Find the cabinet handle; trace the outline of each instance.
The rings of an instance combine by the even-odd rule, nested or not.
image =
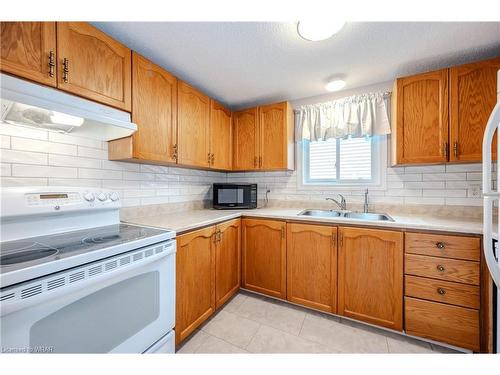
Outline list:
[[[335,234],[332,234],[331,241],[332,239],[332,245],[335,246],[336,244],[336,238]]]
[[[63,79],[64,83],[68,83],[69,79],[69,59],[65,58],[63,60]]]
[[[211,164],[214,165],[214,163],[215,157],[213,153],[211,155]]]
[[[437,241],[436,246],[438,249],[443,249],[445,248],[445,244],[442,242],[438,242]]]
[[[217,244],[217,233],[219,232],[214,232],[213,235],[213,243],[216,244]]]
[[[49,54],[48,63],[49,71],[48,73],[50,77],[54,77],[55,59],[55,55],[54,51],[50,51]]]
[[[437,287],[437,293],[441,295],[444,295],[446,292],[444,289],[439,287],[438,289]]]
[[[458,157],[459,153],[459,146],[457,141],[455,141],[454,144],[454,156],[457,157]]]
[[[343,245],[343,234],[341,231],[339,234],[339,247],[342,247]]]
[[[283,240],[285,237],[285,229],[283,226],[281,229],[281,236]]]
[[[444,142],[443,146],[444,156],[447,160],[448,156],[448,142]]]
[[[217,233],[218,233],[218,242],[221,242],[222,236],[223,234],[220,229]]]
[[[257,166],[258,159],[256,155],[254,158],[254,167],[258,167]]]
[[[436,267],[438,271],[442,272],[445,271],[445,267],[441,265],[437,265],[437,267]]]
[[[174,159],[176,162],[178,158],[178,146],[176,143],[174,146],[173,144],[173,148],[172,159]]]
[[[259,159],[259,168],[262,168],[262,156],[260,156]]]
[[[211,162],[211,153],[208,153],[208,163],[210,166]]]

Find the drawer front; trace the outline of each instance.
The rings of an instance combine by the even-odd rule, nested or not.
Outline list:
[[[465,260],[480,261],[480,239],[472,237],[454,236],[434,234],[410,233],[405,233],[405,252],[407,253],[424,255],[460,259]]]
[[[480,289],[478,286],[468,285],[446,281],[438,280],[407,275],[405,278],[405,295],[407,296],[455,305],[476,309],[480,309]]]
[[[428,277],[441,280],[456,282],[475,285],[479,285],[480,279],[480,268],[478,262],[465,261],[452,259],[432,257],[410,254],[405,254],[405,274],[417,276]]]
[[[443,304],[435,302],[426,301],[405,297],[405,329],[408,334],[447,343],[475,351],[480,351],[479,317],[479,311],[471,309]]]

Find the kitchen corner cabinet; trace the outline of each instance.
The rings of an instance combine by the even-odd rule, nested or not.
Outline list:
[[[83,97],[127,111],[131,111],[131,50],[96,28],[85,22],[57,22],[57,48],[58,72],[57,76],[58,88]]]
[[[215,263],[216,259],[215,248],[215,226],[194,231],[177,237],[176,272],[176,344],[178,344],[188,336],[211,315],[215,312],[216,307],[215,294]]]
[[[264,294],[283,299],[286,299],[286,223],[282,221],[254,219],[242,219],[242,287],[251,290]]]
[[[234,147],[233,170],[294,170],[294,125],[293,112],[288,102],[283,102],[249,109],[234,113]]]
[[[225,170],[232,170],[232,116],[230,111],[214,100],[210,100],[210,167],[214,169]]]
[[[337,228],[329,226],[292,223],[287,223],[287,300],[291,302],[332,313],[336,313],[337,301]]]
[[[56,63],[57,59],[56,46],[56,22],[1,22],[0,24],[1,29],[0,33],[1,45],[0,67],[1,71],[15,75],[33,81],[54,87],[57,85],[56,76]]]
[[[215,265],[216,273],[216,308],[218,309],[234,295],[239,290],[241,282],[241,219],[236,219],[216,225],[216,261]]]
[[[399,331],[403,330],[403,233],[395,231],[349,227],[339,227],[338,292],[338,314]]]
[[[183,165],[210,168],[211,156],[209,149],[209,132],[210,110],[210,98],[184,82],[178,81],[178,105],[177,110],[178,130],[178,163]]]
[[[162,164],[175,163],[177,158],[177,80],[173,75],[134,52],[132,62],[132,91],[133,95],[132,106],[132,121],[137,124],[138,130],[131,136],[109,142],[109,160],[145,161]]]

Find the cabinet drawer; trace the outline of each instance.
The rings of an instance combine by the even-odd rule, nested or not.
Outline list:
[[[471,309],[405,297],[405,325],[406,333],[413,335],[448,343],[454,345],[476,351],[480,351],[479,318],[479,311]]]
[[[443,280],[469,284],[475,285],[479,285],[480,279],[480,270],[479,263],[475,262],[426,256],[410,254],[405,254],[405,274],[426,277]]]
[[[405,295],[407,296],[429,300],[466,307],[476,309],[480,309],[480,288],[477,286],[468,285],[446,281],[425,278],[407,275],[405,278]]]
[[[472,237],[454,236],[436,234],[406,233],[405,236],[405,252],[408,253],[424,255],[459,259],[476,261],[480,261],[480,239]]]

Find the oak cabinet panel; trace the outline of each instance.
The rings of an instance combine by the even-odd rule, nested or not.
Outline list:
[[[131,50],[89,24],[84,22],[57,22],[58,88],[89,99],[127,111],[131,111]]]
[[[210,98],[184,82],[178,81],[178,112],[177,116],[178,122],[178,163],[185,165],[203,167],[209,168],[210,164],[209,139],[210,103]]]
[[[136,159],[162,163],[176,163],[177,125],[177,79],[166,71],[134,52],[133,57],[133,82],[132,121],[137,124],[138,129],[129,139],[122,139],[109,142],[109,160],[118,160]],[[124,150],[119,147],[124,144],[131,145]]]
[[[236,112],[233,115],[233,170],[252,170],[258,168],[259,142],[258,108],[252,108],[247,110]]]
[[[275,297],[285,299],[286,297],[286,223],[281,221],[253,219],[242,219],[242,285],[244,288]]]
[[[216,262],[215,266],[216,272],[216,309],[220,307],[234,295],[239,290],[241,282],[241,219],[236,219],[217,225],[216,230],[217,241],[216,248]]]
[[[231,112],[215,101],[211,99],[210,116],[210,145],[211,159],[210,166],[215,169],[230,170],[232,169],[232,123]]]
[[[393,112],[392,119],[392,130],[393,164],[416,164],[445,163],[448,159],[448,69],[444,69],[436,71],[397,79],[394,86],[392,108]]]
[[[327,312],[336,313],[337,297],[337,227],[305,224],[287,223],[287,299],[292,302]]]
[[[215,226],[206,228],[185,234],[177,237],[176,272],[176,344],[180,343],[214,312],[216,307],[215,296],[215,235]]]
[[[489,117],[497,101],[497,73],[500,68],[500,58],[493,59],[450,68],[450,143],[453,150],[450,154],[450,161],[478,162],[482,161],[482,143],[484,131]],[[494,159],[496,155],[496,141],[495,139],[492,149]]]
[[[0,33],[1,45],[0,67],[1,71],[47,85],[56,87],[56,63],[57,59],[56,46],[56,22],[2,22],[0,24],[1,29]]]
[[[339,227],[338,296],[338,314],[401,331],[402,327],[403,300],[403,234],[400,232],[383,230],[348,227]]]
[[[405,252],[407,253],[447,258],[451,258],[467,260],[479,261],[481,252],[480,243],[480,239],[476,237],[469,237],[450,235],[439,234],[417,233],[407,232],[405,235]]]

